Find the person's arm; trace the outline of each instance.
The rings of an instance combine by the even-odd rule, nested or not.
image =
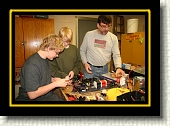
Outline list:
[[[82,45],[80,47],[80,53],[81,59],[86,71],[87,71],[87,73],[91,74],[92,73],[91,70],[92,70],[90,66],[87,62],[86,54],[87,50],[87,45],[88,47],[87,42],[87,33],[86,33],[83,40]]]
[[[114,40],[113,38],[114,42],[114,44],[112,49],[114,49],[112,51],[113,55],[113,59],[116,71],[116,76],[118,76],[118,74],[122,74],[120,75],[125,76],[125,72],[121,69],[122,67],[122,63],[119,49],[118,40],[116,36]]]
[[[66,74],[68,73],[64,73],[66,72],[60,70],[58,64],[56,60],[55,59],[51,61],[49,61],[49,62],[52,74],[53,77],[58,77],[63,78],[68,75]]]
[[[46,79],[42,78],[44,73],[45,73],[41,68],[43,67],[37,63],[33,64],[29,63],[30,64],[25,65],[23,69],[22,68],[21,79],[21,85],[24,85],[25,92],[27,92],[28,96],[30,99],[34,99],[43,95],[47,93],[56,87],[65,87],[67,83],[65,80],[66,79],[61,79],[59,78],[55,79],[55,81],[51,83],[52,78],[51,80],[50,74],[48,78],[48,75]],[[42,79],[44,79],[43,83],[42,80]],[[46,74],[48,74],[47,72]],[[45,86],[42,86],[43,85]]]
[[[84,37],[83,41],[80,47],[80,53],[81,59],[83,64],[87,63],[86,53],[87,49],[87,32]]]
[[[115,68],[121,68],[122,64],[120,53],[119,48],[118,41],[117,37],[114,37],[113,40],[114,41],[113,44],[114,42],[112,50],[113,55],[113,59]]]
[[[44,86],[38,88],[38,90],[30,92],[27,92],[28,95],[30,99],[34,99],[40,96],[44,95],[56,87],[66,87],[67,83],[65,79],[63,79],[57,78],[59,79],[55,79],[57,80],[53,82]]]

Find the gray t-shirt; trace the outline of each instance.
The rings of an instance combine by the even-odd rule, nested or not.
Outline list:
[[[113,59],[115,67],[121,67],[122,61],[121,62],[120,52],[118,46],[118,41],[117,36],[110,32],[109,32],[105,35],[100,34],[97,32],[97,28],[96,30],[88,31],[85,35],[82,44],[80,48],[80,53],[83,64],[87,62],[91,63],[92,65],[99,66],[103,66],[110,62],[111,58],[111,54],[113,54]]]
[[[44,59],[40,57],[38,53],[36,53],[32,55],[27,59],[22,67],[20,75],[21,79],[20,77],[21,86],[19,90],[19,95],[16,99],[16,100],[23,101],[28,101],[30,100],[27,94],[27,92],[36,91],[40,86],[44,86],[50,83],[51,83],[51,70],[49,64],[48,59]],[[59,100],[58,96],[51,91],[46,94],[35,99],[33,100],[38,101],[55,101]]]

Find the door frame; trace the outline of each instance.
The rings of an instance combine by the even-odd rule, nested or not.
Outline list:
[[[98,18],[95,18],[95,17],[82,17],[82,16],[75,16],[76,19],[76,46],[77,46],[77,49],[79,47],[79,42],[78,41],[79,40],[79,31],[78,28],[79,28],[79,24],[78,23],[79,23],[79,20],[85,20],[85,21],[96,21],[96,23]],[[96,25],[98,25],[96,24]],[[96,27],[97,27],[97,26]]]

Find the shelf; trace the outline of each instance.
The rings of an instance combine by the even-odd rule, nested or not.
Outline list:
[[[121,32],[116,32],[119,33],[123,33],[121,34],[125,33],[123,31]]]

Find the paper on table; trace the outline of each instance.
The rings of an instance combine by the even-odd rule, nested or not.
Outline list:
[[[111,77],[111,73],[109,72],[105,74],[102,74],[103,77],[109,79],[113,80],[117,80],[117,78],[115,78]]]

